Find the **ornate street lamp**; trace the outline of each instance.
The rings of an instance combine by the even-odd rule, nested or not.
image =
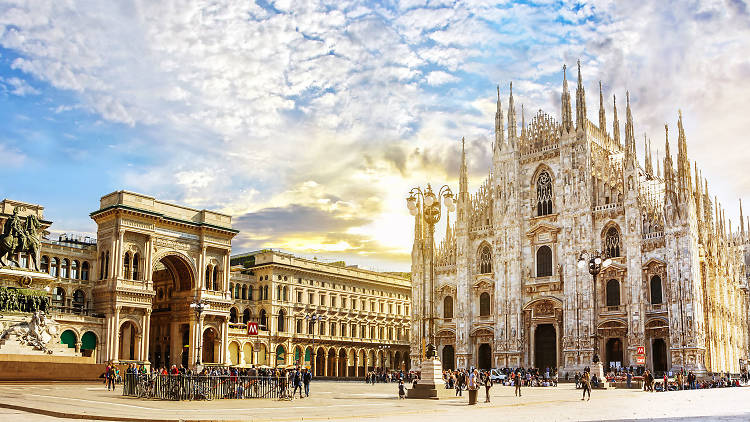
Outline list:
[[[433,299],[434,293],[434,230],[435,224],[439,222],[441,217],[442,205],[446,206],[446,212],[451,212],[455,210],[455,200],[452,191],[447,185],[443,185],[438,191],[437,196],[433,191],[429,183],[424,190],[419,187],[415,187],[411,189],[407,198],[407,207],[412,216],[416,216],[419,212],[421,202],[423,213],[423,218],[428,227],[428,235],[427,244],[429,248],[429,260],[430,264],[429,273],[429,313],[427,318],[429,322],[429,332],[427,349],[425,357],[430,358],[435,357],[434,334],[433,330],[434,310],[434,303]],[[423,284],[422,317],[422,335],[424,335],[426,330],[425,325],[425,315],[427,314],[426,303],[428,296],[426,289],[427,285]]]
[[[324,320],[325,320],[325,316],[320,314],[309,313],[305,314],[304,318],[308,323],[308,327],[312,326],[312,340],[311,363],[311,371],[313,376],[315,376],[315,324]]]
[[[593,363],[599,363],[598,347],[597,306],[596,281],[597,277],[603,268],[609,266],[612,262],[611,258],[597,250],[594,250],[590,252],[584,250],[579,254],[578,267],[582,269],[588,264],[588,272],[593,276],[592,291],[593,307],[594,315],[593,322],[594,350]]]
[[[210,305],[201,299],[194,302],[190,304],[190,307],[194,309],[196,313],[198,321],[199,329],[198,337],[196,340],[197,346],[197,357],[196,366],[201,365],[201,352],[203,340],[203,331],[201,315],[206,309],[209,309]]]

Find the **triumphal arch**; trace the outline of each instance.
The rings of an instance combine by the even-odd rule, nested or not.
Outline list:
[[[124,191],[118,191],[101,197],[99,209],[89,214],[98,226],[96,282],[93,292],[95,310],[105,317],[106,344],[103,349],[107,361],[147,361],[156,366],[180,365],[191,366],[197,363],[228,363],[227,342],[231,300],[228,284],[231,241],[238,231],[231,229],[231,216],[205,210],[198,210],[160,201],[145,195]],[[191,305],[199,301],[208,306],[199,315]]]

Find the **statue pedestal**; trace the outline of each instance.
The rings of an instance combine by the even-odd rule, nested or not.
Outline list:
[[[408,390],[407,397],[415,399],[438,399],[453,398],[455,395],[454,390],[445,390],[445,383],[442,377],[442,367],[440,361],[435,358],[422,361],[421,368],[421,377],[416,386]]]
[[[595,375],[599,381],[599,389],[609,389],[609,384],[606,379],[603,367],[603,363],[601,361],[592,364],[591,369],[591,375]]]
[[[42,290],[51,283],[58,279],[46,273],[15,267],[0,267],[0,286],[7,287],[12,287],[33,289]]]

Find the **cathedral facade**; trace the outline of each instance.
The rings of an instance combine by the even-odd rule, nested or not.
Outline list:
[[[623,141],[615,102],[609,128],[600,84],[598,124],[587,119],[585,94],[579,64],[574,116],[564,66],[560,122],[540,110],[527,125],[522,112],[519,129],[511,84],[505,118],[498,90],[492,163],[489,174],[476,192],[469,193],[465,148],[462,153],[455,223],[447,226],[445,238],[437,244],[430,237],[420,207],[415,218],[415,236],[412,254],[413,306],[411,354],[414,366],[418,366],[428,328],[432,323],[437,353],[445,368],[536,367],[558,368],[560,375],[591,365],[597,339],[599,355],[606,367],[641,366],[658,371],[686,369],[701,373],[721,371],[738,372],[748,356],[748,279],[746,271],[750,241],[742,218],[734,231],[695,164],[694,171],[689,162],[681,113],[677,125],[676,165],[670,153],[669,128],[665,126],[665,155],[663,163],[653,160],[648,141],[643,162],[637,160],[634,125],[629,100],[626,95]],[[610,259],[594,282],[587,266],[579,268],[578,261],[597,252]],[[435,272],[430,284],[430,268]]]

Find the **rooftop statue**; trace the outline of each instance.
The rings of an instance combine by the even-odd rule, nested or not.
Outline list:
[[[37,260],[38,252],[40,248],[40,233],[41,225],[37,217],[33,214],[26,217],[25,225],[19,215],[19,207],[15,207],[12,215],[5,222],[2,233],[0,236],[0,266],[8,266],[2,258],[8,257],[11,262],[16,266],[20,266],[13,256],[17,253],[26,253],[31,259],[33,263],[35,271],[39,271]]]

